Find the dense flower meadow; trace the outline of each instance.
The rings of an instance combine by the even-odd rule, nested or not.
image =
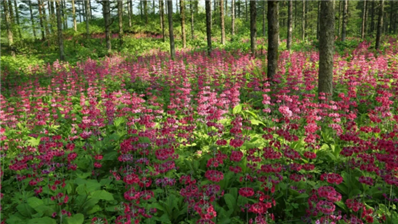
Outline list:
[[[398,41],[392,38],[385,52],[369,53],[370,43],[363,42],[352,52],[344,56],[335,55],[334,95],[330,103],[316,98],[318,52],[280,52],[278,77],[272,84],[266,81],[266,62],[240,52],[214,51],[211,59],[203,52],[178,52],[174,62],[164,53],[132,59],[119,56],[107,58],[99,62],[90,59],[75,66],[57,63],[36,69],[26,82],[9,72],[3,70],[0,118],[1,122],[1,220],[6,223],[66,223],[70,224],[93,223],[207,223],[255,223],[259,224],[272,223],[398,223],[398,115],[397,111],[398,83]]]

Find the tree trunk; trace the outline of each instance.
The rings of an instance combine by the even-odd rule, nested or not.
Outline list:
[[[43,1],[43,12],[44,20],[44,24],[46,35],[47,36],[49,36],[50,33],[49,30],[48,22],[50,17],[50,11],[48,6],[48,13],[49,17],[47,19],[46,9],[44,3],[46,1]],[[48,3],[49,5],[49,2]]]
[[[106,45],[107,53],[110,54],[112,49],[111,46],[111,41],[110,18],[110,2],[106,0],[104,0],[103,2],[102,0],[103,7],[103,11],[105,26],[105,33]]]
[[[256,1],[250,1],[250,34],[251,52],[254,58],[256,54],[256,36],[257,32],[256,23]]]
[[[248,0],[245,0],[245,19],[248,20]]]
[[[389,29],[390,28],[389,32],[392,34],[393,33],[394,21],[394,13],[393,15],[394,9],[394,3],[392,0],[390,3],[390,25]]]
[[[170,51],[171,57],[174,61],[175,55],[175,47],[174,43],[173,28],[173,7],[172,2],[171,0],[167,0],[168,12],[169,31],[170,45]]]
[[[45,39],[45,33],[43,23],[42,7],[42,3],[41,0],[38,0],[38,9],[39,13],[40,25],[41,29],[42,41],[46,40]]]
[[[162,33],[162,37],[164,43],[165,41],[165,31],[164,16],[164,0],[159,0],[160,14],[160,22]]]
[[[224,45],[225,43],[225,29],[224,12],[224,0],[220,0],[220,12],[221,28],[221,44]]]
[[[376,43],[375,48],[378,50],[380,47],[381,41],[382,29],[383,25],[384,7],[384,0],[380,0],[378,23],[377,28]]]
[[[182,40],[183,48],[186,48],[186,41],[185,24],[185,4],[184,0],[180,0],[180,9],[181,25],[181,30]]]
[[[346,36],[346,29],[348,17],[348,0],[344,0],[343,3],[344,3],[343,10],[343,19],[342,26],[341,41],[343,41],[344,43]]]
[[[148,23],[148,13],[147,4],[147,0],[144,0],[144,8],[145,22],[146,26]]]
[[[14,0],[14,6],[15,10],[16,20],[18,27],[18,36],[21,40],[22,38],[20,23],[19,18],[19,13],[18,9],[17,2],[18,1]]]
[[[292,16],[293,18],[293,1],[291,0],[289,0],[288,5],[288,21],[287,38],[287,49],[290,50],[291,48],[292,40],[293,24],[292,20],[293,22]]]
[[[263,11],[262,15],[263,13],[262,17],[263,15],[262,22],[262,29],[263,37],[265,37],[266,33],[265,27],[266,13],[266,1],[263,1],[263,8],[262,13]]]
[[[332,0],[325,0],[321,2],[321,18],[320,22],[321,24],[321,28],[319,44],[319,63],[318,86],[318,95],[320,96],[324,93],[327,99],[331,99],[333,92],[333,67],[334,45],[334,27],[335,17]]]
[[[71,1],[72,5],[72,9],[73,25],[74,31],[77,32],[77,25],[76,16],[75,1],[73,0]]]
[[[268,63],[267,74],[268,80],[273,80],[275,74],[276,74],[278,58],[278,39],[279,33],[278,12],[278,2],[276,1],[268,1],[268,12],[267,16],[268,22],[268,56],[267,54]]]
[[[376,1],[372,0],[371,11],[371,20],[370,31],[372,34],[373,37],[373,33],[375,28],[375,24],[374,20],[375,14],[374,16],[375,12],[375,2]]]
[[[364,39],[366,30],[366,18],[367,4],[367,0],[364,0],[363,5],[362,20],[361,35],[361,39]]]
[[[12,26],[9,9],[8,8],[8,4],[7,0],[3,0],[4,12],[5,16],[5,20],[7,32],[8,46],[12,56],[15,57],[15,52],[13,38]]]
[[[304,42],[305,38],[305,30],[306,26],[305,28],[306,24],[305,23],[306,19],[306,15],[305,11],[306,13],[305,4],[305,0],[303,0],[302,7],[302,39]]]
[[[118,19],[119,35],[119,41],[121,47],[123,43],[123,0],[119,0],[117,1],[118,13]]]
[[[93,19],[92,15],[92,11],[91,0],[88,0],[88,6],[89,18],[92,19]]]
[[[211,4],[210,0],[205,0],[206,19],[206,25],[207,43],[208,47],[207,52],[208,50],[208,55],[211,56],[212,47],[211,34]]]
[[[235,0],[231,0],[231,40],[232,42],[234,37],[235,31]]]
[[[32,5],[31,1],[28,2],[29,5],[30,15],[32,26],[33,33],[35,40],[36,38],[36,32],[34,20],[33,14]],[[7,14],[6,12],[5,14]]]
[[[192,0],[190,3],[191,22],[191,39],[194,39],[194,9],[193,11],[194,6],[193,8],[194,3]]]
[[[320,10],[321,12],[320,6],[321,8],[320,4],[321,5],[320,1],[318,1],[318,6],[317,21],[317,40],[319,40],[320,30]]]
[[[57,24],[58,38],[59,51],[60,55],[60,60],[63,61],[65,60],[64,51],[63,41],[62,24],[60,9],[60,0],[57,0],[56,3]]]
[[[238,2],[238,18],[242,17],[241,16],[241,2],[242,1],[238,0],[237,4]]]
[[[89,13],[90,9],[89,11],[89,3],[88,1],[84,1],[85,3],[85,10],[86,8],[85,12],[86,26],[86,34],[88,39],[90,35],[89,26],[89,17],[90,19]]]
[[[133,26],[132,25],[132,0],[128,0],[127,5],[128,3],[128,17],[129,27]]]

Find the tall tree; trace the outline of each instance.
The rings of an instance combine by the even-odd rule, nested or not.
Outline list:
[[[288,21],[287,38],[287,49],[290,50],[291,48],[292,41],[293,25],[293,18],[292,20],[293,14],[293,1],[291,0],[289,0],[288,5]]]
[[[7,32],[8,46],[10,50],[12,56],[15,57],[15,53],[13,37],[12,24],[10,16],[10,13],[8,7],[9,7],[8,4],[7,0],[3,0],[4,13],[5,15],[5,20]]]
[[[326,94],[326,97],[330,99],[333,93],[333,66],[334,44],[334,30],[335,16],[333,8],[333,4],[332,0],[323,0],[321,3],[321,18],[320,22],[321,28],[319,44],[319,63],[318,86],[318,95],[321,95],[322,93]]]
[[[119,38],[120,46],[122,46],[123,42],[123,0],[119,0],[117,1],[118,13],[118,20],[119,34]]]
[[[233,40],[235,32],[235,0],[231,0],[231,40]]]
[[[211,56],[212,47],[211,34],[211,0],[205,0],[205,4],[206,18],[206,25],[207,43],[207,47],[208,55]]]
[[[76,13],[75,4],[75,0],[73,0],[71,1],[72,5],[72,9],[73,25],[74,31],[77,32],[77,28]]]
[[[186,41],[185,24],[185,5],[184,0],[180,0],[180,7],[181,23],[181,32],[182,38],[183,48],[186,48]]]
[[[389,32],[392,33],[393,33],[394,21],[394,1],[391,1],[390,4],[390,28]]]
[[[220,0],[220,12],[221,28],[221,44],[224,45],[225,43],[225,29],[224,12],[224,0]]]
[[[320,1],[318,1],[318,5],[317,20],[317,35],[316,37],[319,41],[320,29],[320,14],[321,8],[320,10],[321,5]]]
[[[242,17],[241,16],[241,2],[242,1],[238,0],[237,5],[238,10],[237,8],[238,14],[238,18]]]
[[[265,27],[266,13],[266,3],[268,2],[264,1],[263,0],[263,4],[262,17],[263,17],[262,20],[262,29],[263,37],[265,37],[266,33]]]
[[[305,35],[306,23],[305,24],[306,18],[306,11],[305,0],[303,0],[302,5],[302,38],[303,42],[305,39]]]
[[[105,24],[105,36],[107,53],[110,54],[112,49],[111,46],[111,35],[110,24],[111,26],[110,17],[110,1],[106,0],[104,0],[103,2],[102,0],[103,12],[103,16]]]
[[[375,18],[375,0],[372,0],[371,9],[370,7],[371,11],[371,21],[370,30],[370,34],[371,32],[373,37],[373,33],[375,28],[374,16]]]
[[[256,1],[250,1],[250,34],[251,52],[253,56],[255,56],[256,50],[256,36],[257,32],[256,21],[256,14],[257,10],[256,9]]]
[[[85,3],[85,10],[86,8],[85,12],[86,26],[86,33],[88,39],[90,35],[89,27],[90,13],[89,5],[89,1],[84,1]]]
[[[380,0],[379,13],[377,28],[376,42],[375,47],[378,50],[380,47],[381,41],[382,29],[383,25],[384,7],[384,0]]]
[[[191,39],[194,39],[194,9],[193,11],[194,2],[196,3],[196,1],[191,1],[190,3],[190,7],[191,21]]]
[[[143,2],[144,6],[145,23],[147,26],[148,22],[148,11],[147,4],[147,0],[144,0],[144,4]]]
[[[36,38],[36,32],[34,19],[32,7],[32,2],[30,1],[28,1],[29,7],[30,15],[32,26],[33,33],[35,40]]]
[[[60,9],[60,4],[61,4],[60,0],[57,0],[56,3],[56,7],[57,25],[58,41],[59,49],[60,59],[61,61],[65,60],[64,51],[63,41],[62,24]]]
[[[344,0],[343,3],[344,3],[343,10],[343,19],[342,26],[341,41],[343,41],[344,43],[346,36],[346,32],[348,16],[348,0]]]
[[[171,57],[174,61],[175,55],[175,46],[174,42],[173,27],[173,9],[172,0],[167,0],[168,14],[169,31],[170,45],[170,51]]]
[[[364,0],[363,3],[362,19],[361,35],[361,39],[364,39],[366,30],[366,22],[367,16],[366,18],[367,4],[367,0]]]
[[[278,56],[278,47],[279,43],[278,42],[279,32],[278,11],[278,1],[268,1],[268,12],[267,16],[268,22],[268,48],[267,57],[268,61],[267,74],[268,79],[272,81],[276,72],[277,68]]]
[[[164,43],[165,41],[165,24],[164,20],[165,22],[164,15],[164,0],[159,0],[160,14],[160,22],[162,33],[162,37]]]
[[[132,25],[132,0],[128,0],[128,12],[129,26],[130,28]]]
[[[14,5],[16,18],[18,33],[19,38],[22,39],[21,28],[20,26],[19,13],[17,2],[18,1],[14,0]]]
[[[41,30],[42,40],[43,42],[45,39],[45,32],[43,24],[43,20],[42,9],[43,4],[42,4],[41,0],[38,0],[38,4],[39,18]]]

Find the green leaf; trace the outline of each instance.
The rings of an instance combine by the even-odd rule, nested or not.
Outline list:
[[[242,110],[242,106],[243,108],[242,104],[239,104],[233,108],[233,114],[235,115],[241,112]]]
[[[300,194],[300,195],[295,198],[297,199],[303,198],[307,198],[310,196],[308,194],[304,193],[305,194]]]
[[[229,194],[225,194],[224,197],[224,199],[226,203],[228,208],[231,210],[235,210],[236,204],[236,199],[233,195],[228,193]]]
[[[27,201],[28,205],[32,208],[34,209],[39,206],[43,204],[44,204],[42,200],[36,197],[30,197],[32,198],[28,198]]]
[[[66,218],[67,224],[83,224],[84,220],[84,215],[80,213],[73,215],[72,217],[68,217]]]
[[[110,201],[114,200],[114,198],[112,194],[107,191],[103,190],[97,190],[99,191],[94,191],[91,196],[91,198],[94,198],[103,200]]]
[[[99,205],[95,205],[94,207],[87,212],[88,215],[93,214],[97,212],[102,210],[102,209]]]
[[[36,147],[40,144],[40,142],[41,138],[39,136],[38,138],[30,137],[30,139],[26,141],[29,143],[29,146]]]
[[[38,218],[30,219],[28,223],[29,224],[56,224],[56,221],[53,219],[49,217],[44,217],[42,218]]]

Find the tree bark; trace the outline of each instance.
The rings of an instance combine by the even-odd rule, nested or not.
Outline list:
[[[304,42],[305,38],[305,34],[306,22],[305,24],[306,18],[306,13],[305,4],[305,0],[303,0],[302,5],[302,39]]]
[[[186,48],[186,40],[185,23],[185,4],[184,0],[180,0],[180,9],[181,25],[181,30],[182,40],[183,48]]]
[[[130,28],[132,25],[132,0],[128,0],[128,12],[129,26]]]
[[[317,21],[317,40],[319,40],[320,30],[320,10],[321,12],[320,8],[322,6],[320,6],[321,4],[319,0],[318,2],[318,6]]]
[[[62,24],[60,9],[60,0],[57,0],[56,2],[56,6],[57,24],[58,38],[59,52],[60,56],[60,60],[63,61],[65,60],[64,51],[63,41]]]
[[[72,5],[72,9],[73,25],[74,31],[77,32],[77,25],[76,16],[75,1],[73,0],[71,1]]]
[[[256,36],[257,32],[256,23],[256,1],[250,1],[250,34],[251,52],[254,58],[255,54],[256,56]]]
[[[382,29],[383,25],[384,7],[384,0],[380,0],[378,23],[377,30],[376,40],[376,44],[375,47],[377,51],[380,47],[381,41]]]
[[[343,10],[343,19],[342,26],[341,41],[343,41],[344,43],[346,36],[346,29],[348,17],[348,0],[344,0],[343,3],[344,3]]]
[[[90,12],[89,7],[89,2],[87,1],[83,1],[85,2],[85,6],[86,10],[85,11],[86,27],[86,34],[88,39],[90,35],[89,26],[89,17],[90,19],[89,10]]]
[[[321,96],[323,92],[325,95],[326,99],[331,99],[333,92],[333,67],[334,45],[334,30],[335,16],[333,8],[333,4],[332,0],[325,0],[321,2],[321,18],[320,22],[321,28],[319,44],[319,63],[318,86],[318,95]]]
[[[375,28],[375,24],[374,20],[375,14],[374,16],[375,12],[375,2],[376,1],[372,0],[371,11],[371,20],[370,31],[372,34],[373,37],[373,33]]]
[[[366,30],[366,18],[367,4],[367,0],[364,0],[363,3],[362,21],[361,34],[361,39],[364,39]]]
[[[144,8],[145,22],[146,26],[148,23],[148,13],[147,4],[147,0],[144,0]]]
[[[248,20],[248,0],[245,0],[245,19]]]
[[[105,36],[107,53],[110,54],[112,49],[111,45],[111,41],[110,18],[110,2],[106,0],[104,0],[103,2],[102,0],[103,7],[103,11],[105,26]]]
[[[41,0],[38,0],[38,9],[39,13],[40,25],[41,29],[42,41],[46,40],[45,39],[45,33],[43,23],[42,8],[42,4]]]
[[[164,11],[164,0],[159,0],[160,14],[160,22],[162,33],[162,37],[164,43],[165,41],[165,26]]]
[[[206,19],[206,25],[207,43],[208,47],[207,52],[208,50],[208,55],[211,56],[212,47],[211,34],[211,4],[210,0],[205,0]]]
[[[225,43],[225,29],[224,12],[224,0],[220,0],[220,12],[221,28],[221,44],[224,45]]]
[[[235,32],[235,0],[231,0],[231,41],[233,41]]]
[[[36,32],[34,18],[33,14],[32,5],[31,1],[28,2],[29,5],[30,15],[32,26],[33,33],[34,37],[35,40],[37,36],[36,37]]]
[[[119,0],[117,1],[118,11],[118,19],[119,35],[119,41],[121,47],[123,44],[123,0]]]
[[[191,39],[195,39],[194,32],[194,8],[193,10],[194,3],[192,0],[190,3],[191,22]]]
[[[3,0],[4,12],[5,16],[5,20],[7,32],[8,45],[10,52],[13,57],[15,57],[15,53],[13,37],[12,25],[11,21],[10,14],[8,7],[8,3],[7,0]]]
[[[289,0],[288,5],[288,19],[287,36],[287,49],[290,50],[291,48],[292,41],[293,23],[293,1],[291,0]]]
[[[278,2],[276,1],[268,1],[268,12],[267,16],[268,22],[268,49],[267,56],[268,62],[267,75],[268,79],[272,81],[276,73],[277,68],[278,56],[278,39],[279,33],[278,12]]]
[[[237,8],[238,6],[237,12],[238,10],[238,18],[241,18],[241,1],[239,0],[238,0],[237,4],[238,2]]]
[[[392,34],[393,33],[394,21],[394,13],[393,15],[394,9],[394,3],[392,0],[390,3],[390,25],[389,29],[390,28],[389,32]]]
[[[171,0],[167,0],[168,10],[168,15],[169,31],[170,45],[170,49],[171,59],[174,60],[175,56],[175,48],[173,32],[173,7],[172,2]]]
[[[18,27],[18,36],[21,40],[22,38],[21,29],[20,25],[19,14],[17,3],[17,2],[18,1],[14,0],[14,6],[15,10],[16,20]]]
[[[262,15],[263,13],[262,18],[263,16],[262,21],[262,29],[263,37],[265,37],[266,33],[265,27],[266,13],[266,1],[263,1],[263,6]]]

